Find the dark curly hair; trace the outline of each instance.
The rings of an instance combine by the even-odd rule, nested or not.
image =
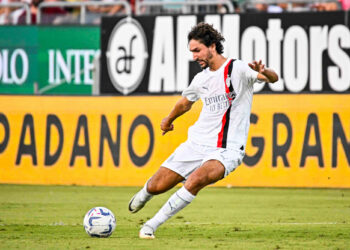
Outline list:
[[[224,37],[215,29],[212,27],[214,26],[203,22],[201,22],[194,26],[188,35],[188,42],[193,39],[199,41],[208,47],[213,44],[217,45],[216,46],[216,50],[218,54],[222,54],[224,49],[223,48],[222,42],[225,41]]]

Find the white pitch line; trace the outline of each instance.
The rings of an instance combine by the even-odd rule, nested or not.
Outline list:
[[[165,224],[168,225],[213,225],[211,226],[220,225],[230,225],[235,226],[256,225],[267,225],[265,226],[272,225],[349,225],[350,223],[346,222],[345,223],[341,222],[280,222],[262,223],[256,222],[258,223],[241,223],[233,223],[235,222],[229,223],[218,223],[220,222],[215,223],[211,223],[185,222],[169,222]],[[84,226],[81,224],[77,224],[58,222],[54,222],[56,223],[44,224],[29,224],[32,226]],[[22,225],[20,224],[8,224],[0,223],[0,227],[1,226]],[[131,223],[125,223],[121,222],[123,223],[119,223],[119,225],[127,225]]]
[[[281,222],[261,223],[217,223],[203,223],[183,222],[170,222],[166,224],[177,225],[185,224],[191,225],[189,224],[198,225],[214,225],[212,226],[219,225],[232,225],[236,226],[245,225],[338,225],[342,224],[346,225],[350,223],[334,222]]]

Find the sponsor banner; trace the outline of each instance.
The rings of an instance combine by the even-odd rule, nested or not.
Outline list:
[[[0,32],[1,36],[0,43],[0,93],[11,94],[32,94],[34,90],[34,83],[37,78],[37,66],[38,40],[37,31],[38,33],[38,27],[34,26],[19,26],[15,27],[11,26],[0,26]]]
[[[163,136],[158,125],[169,112],[180,96],[90,97],[58,97],[0,96],[0,103],[7,103],[0,109],[0,183],[62,184],[128,186],[141,186],[158,168],[180,143],[186,140],[188,127],[196,121],[202,104],[196,103],[191,111],[175,121],[175,130]],[[254,97],[251,124],[244,163],[226,178],[214,185],[222,186],[335,187],[350,188],[350,95],[258,95]]]
[[[92,91],[94,64],[94,60],[100,56],[99,27],[45,27],[29,26],[31,27],[11,26],[4,26],[0,28],[1,37],[0,44],[0,93],[13,94],[73,94],[90,95]]]
[[[38,59],[39,63],[38,90],[39,94],[64,94],[87,95],[91,95],[92,91],[94,66],[94,60],[100,56],[100,27],[66,27],[50,27],[46,26],[39,29],[39,52]]]
[[[201,16],[193,15],[163,16],[109,17],[103,18],[101,28],[101,81],[100,89],[101,93],[125,95],[138,94],[166,94],[179,93],[187,87],[193,77],[200,69],[196,62],[192,62],[192,56],[187,47],[187,34],[196,23],[203,21],[213,24],[224,36],[226,40],[224,44],[224,56],[241,59],[247,62],[260,59],[277,72],[281,76],[279,82],[272,85],[264,84],[255,86],[255,93],[301,93],[305,92],[320,93],[349,93],[350,83],[350,32],[347,20],[348,12],[334,12],[288,13],[279,14],[251,13]]]

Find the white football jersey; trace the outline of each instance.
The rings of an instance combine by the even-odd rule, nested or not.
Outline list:
[[[211,71],[207,68],[196,75],[186,90],[181,94],[191,101],[196,101],[200,98],[203,102],[203,106],[199,117],[195,124],[188,129],[188,139],[193,142],[202,145],[212,146],[224,148],[245,150],[245,146],[247,139],[250,122],[250,117],[253,92],[253,83],[258,82],[257,77],[258,73],[250,68],[244,61],[228,59],[217,71]],[[231,74],[229,72],[232,67]]]

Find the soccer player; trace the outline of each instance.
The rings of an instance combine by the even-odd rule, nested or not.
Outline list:
[[[239,60],[226,58],[222,54],[224,37],[209,24],[199,23],[188,33],[188,46],[193,55],[193,60],[199,63],[203,70],[194,77],[188,88],[183,91],[182,97],[175,105],[169,115],[162,120],[161,125],[163,135],[174,129],[173,123],[175,119],[190,110],[193,103],[199,99],[204,103],[199,117],[195,124],[189,128],[187,141],[181,144],[174,152],[162,165],[156,173],[149,179],[141,190],[133,196],[129,204],[129,211],[136,214],[153,196],[167,191],[179,183],[184,182],[183,186],[175,193],[170,198],[156,214],[156,215],[144,224],[139,233],[139,238],[151,239],[155,238],[154,233],[158,227],[190,203],[196,196],[201,189],[208,185],[216,182],[225,177],[237,168],[241,163],[244,155],[249,126],[254,82],[261,82],[272,83],[278,81],[278,76],[273,70],[266,68],[261,61],[255,61],[249,64]]]

